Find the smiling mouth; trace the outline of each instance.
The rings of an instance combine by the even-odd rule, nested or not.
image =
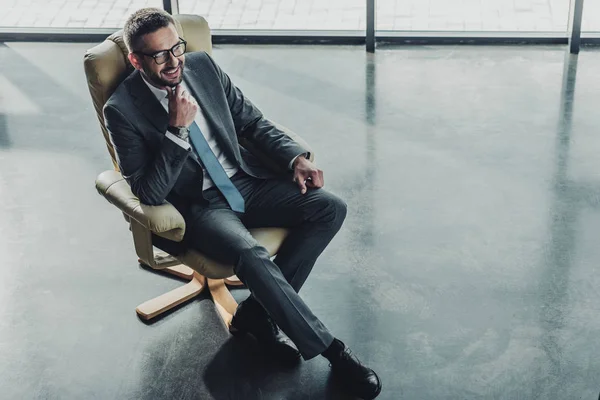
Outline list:
[[[180,66],[176,66],[178,67],[166,69],[161,72],[166,76],[170,78],[176,77],[180,69]]]

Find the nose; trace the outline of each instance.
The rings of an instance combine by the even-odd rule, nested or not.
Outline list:
[[[177,67],[179,63],[179,61],[178,57],[175,57],[170,51],[169,53],[169,61],[166,63],[171,67]]]

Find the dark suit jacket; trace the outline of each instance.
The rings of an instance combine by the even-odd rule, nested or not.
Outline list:
[[[197,160],[186,150],[164,136],[168,126],[168,115],[136,70],[119,85],[104,107],[105,122],[113,143],[121,172],[131,187],[132,191],[145,205],[160,205],[166,200],[175,206],[188,222],[196,209],[206,203],[202,195],[203,171]],[[275,162],[284,172],[293,158],[307,151],[267,120],[257,108],[240,91],[206,52],[186,53],[183,78],[207,118],[212,133],[229,159],[250,175],[260,178],[272,178],[277,174],[239,144],[239,138],[245,139]],[[175,249],[164,249],[176,254]]]

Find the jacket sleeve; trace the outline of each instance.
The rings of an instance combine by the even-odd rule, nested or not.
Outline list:
[[[122,174],[129,184],[133,193],[139,198],[142,203],[149,205],[161,205],[174,185],[180,173],[189,151],[183,148],[171,140],[163,140],[158,152],[152,152],[141,133],[137,130],[115,106],[107,104],[104,108],[104,115],[106,123],[117,157],[117,161]]]
[[[229,77],[214,61],[207,53],[208,58],[214,68],[223,88],[234,123],[237,135],[248,140],[260,150],[272,159],[283,169],[287,169],[291,162],[299,155],[308,153],[309,152],[293,140],[271,122],[265,118],[255,105],[247,98],[243,94],[240,89],[234,85]]]

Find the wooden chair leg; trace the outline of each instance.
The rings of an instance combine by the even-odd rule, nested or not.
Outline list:
[[[191,268],[182,264],[170,267],[165,268],[164,271],[176,276],[177,276],[183,279],[192,280],[194,275],[194,270]]]
[[[203,276],[195,272],[190,282],[182,286],[155,298],[145,302],[137,307],[136,311],[141,318],[145,320],[149,320],[175,307],[178,305],[199,295],[205,286],[206,280]]]
[[[142,319],[149,320],[199,295],[207,285],[210,291],[218,312],[228,329],[238,305],[225,284],[236,286],[240,286],[244,284],[234,275],[225,279],[207,279],[190,268],[182,264],[171,267],[160,269],[184,279],[189,279],[190,282],[167,293],[145,302],[137,307],[136,311]]]
[[[208,283],[208,288],[212,296],[216,307],[228,330],[233,316],[237,308],[238,304],[233,297],[225,285],[225,279],[207,279]]]
[[[241,281],[236,275],[233,275],[229,277],[224,279],[226,284],[232,286],[241,286],[245,285]]]
[[[164,271],[171,274],[179,277],[183,279],[191,280],[193,277],[194,270],[191,268],[183,264],[173,266],[164,268],[154,268],[152,269]],[[146,265],[141,259],[137,259],[139,263],[144,265],[147,267],[151,268],[153,267]]]

